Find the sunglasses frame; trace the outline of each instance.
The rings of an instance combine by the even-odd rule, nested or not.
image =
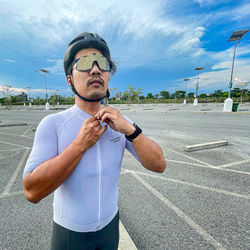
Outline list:
[[[78,65],[76,65],[76,70],[82,72],[80,71],[86,72],[90,72],[94,65],[95,64],[97,65],[100,70],[100,71],[105,72],[109,71],[110,73],[111,68],[110,70],[110,65],[109,62],[106,57],[103,56],[96,53],[91,53],[89,54],[85,55],[87,56],[81,56],[81,57],[77,59],[72,62],[72,70],[74,66],[74,65],[79,63],[77,62],[82,58],[88,57],[88,55],[100,56],[101,58],[105,58],[106,62],[107,60],[107,64],[109,68],[109,69],[105,70],[100,68],[102,67],[99,66],[98,60],[93,60],[92,65],[90,69],[82,70],[83,69],[78,69]]]

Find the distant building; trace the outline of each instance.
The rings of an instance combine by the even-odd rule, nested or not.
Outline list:
[[[14,96],[21,102],[23,102],[28,100],[28,95],[26,93],[22,92],[21,94]]]

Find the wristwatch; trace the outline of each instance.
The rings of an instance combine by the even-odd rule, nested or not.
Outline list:
[[[133,141],[138,135],[142,133],[142,130],[135,124],[137,123],[133,123],[133,125],[135,128],[136,129],[133,134],[132,134],[128,136],[125,135],[126,139],[132,142],[133,142]]]

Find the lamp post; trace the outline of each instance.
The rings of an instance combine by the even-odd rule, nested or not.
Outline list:
[[[248,86],[246,85],[250,84],[250,82],[242,82],[242,83],[237,86],[237,87],[241,88],[242,86],[240,98],[240,102],[242,105],[242,96],[244,91],[243,87]]]
[[[43,76],[44,76],[45,82],[45,86],[46,92],[45,101],[46,99],[45,109],[48,110],[50,109],[50,106],[48,102],[48,98],[47,87],[47,81],[46,74],[51,72],[48,72],[50,71],[44,69],[40,69],[41,72],[35,70],[35,72]]]
[[[57,88],[56,93],[57,97],[56,95],[57,99],[56,97],[57,101],[56,99],[57,102],[57,106],[59,106],[59,98],[58,94],[59,90]]]
[[[197,77],[196,89],[196,93],[194,103],[194,105],[198,105],[198,98],[197,100],[199,85],[199,81],[198,83],[199,75],[199,71],[203,70],[205,68],[203,67],[197,67],[194,69],[198,72]]]
[[[235,60],[236,48],[242,37],[250,30],[246,29],[243,29],[245,30],[241,30],[233,32],[233,33],[228,40],[229,41],[234,41],[235,43],[233,57],[233,59],[231,71],[229,85],[228,84],[229,91],[228,98],[225,100],[224,105],[223,112],[230,112],[232,111],[233,101],[230,97],[231,97],[231,90],[233,82],[232,83],[233,79],[234,61]]]
[[[30,95],[30,91],[31,87],[27,87],[28,91],[28,97],[29,103],[29,107],[31,107]]]
[[[187,90],[187,82],[191,79],[186,78],[185,80],[184,78],[185,84],[185,95],[184,104],[186,104]]]

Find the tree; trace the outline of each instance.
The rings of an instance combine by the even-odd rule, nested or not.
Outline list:
[[[228,97],[229,93],[230,92],[223,92],[222,95],[222,97]]]
[[[210,95],[216,97],[221,97],[222,93],[222,90],[216,90]]]
[[[146,98],[149,99],[154,99],[154,97],[152,93],[148,93]]]
[[[115,91],[117,91],[119,89],[115,87],[116,88],[109,88],[110,95],[115,95]]]
[[[130,84],[129,83],[128,88],[126,91],[125,90],[122,98],[124,100],[128,100],[128,102],[135,100],[138,100],[139,102],[139,97],[142,93],[142,89],[141,88],[135,89],[137,88],[132,86],[134,85]]]
[[[241,95],[241,91],[240,88],[233,88],[235,89],[231,90],[231,96],[234,97],[239,97]]]
[[[176,97],[177,99],[184,98],[185,98],[186,91],[179,90],[177,91],[176,92]]]
[[[4,98],[4,102],[8,110],[9,109],[11,108],[11,95],[13,91],[12,87],[10,85],[6,85],[1,87],[1,92]]]
[[[167,91],[164,90],[160,92],[160,96],[164,99],[169,99],[170,97],[170,93]]]
[[[194,97],[194,93],[192,92],[187,94],[189,98],[193,98]]]
[[[58,99],[56,94],[54,93],[53,93],[48,100],[49,102],[50,103],[54,106],[56,103],[57,99]]]
[[[155,94],[154,97],[155,99],[159,99],[159,94]]]
[[[207,96],[207,94],[203,93],[198,96],[201,98],[206,98]]]

